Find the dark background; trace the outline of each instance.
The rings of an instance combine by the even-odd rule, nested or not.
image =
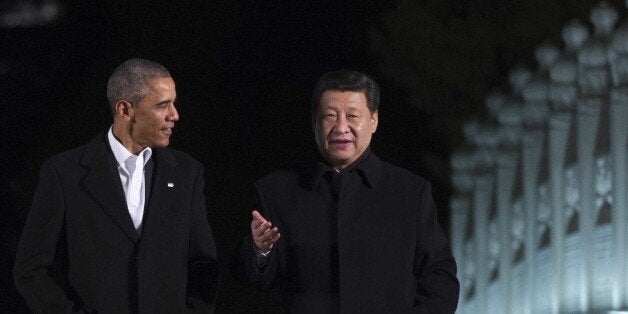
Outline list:
[[[12,283],[11,272],[15,250],[37,181],[41,162],[55,154],[85,143],[112,124],[105,94],[107,80],[114,67],[132,57],[148,58],[169,68],[177,85],[178,107],[181,118],[174,131],[170,146],[193,154],[205,167],[207,205],[210,221],[225,271],[218,300],[218,313],[279,313],[277,296],[253,291],[234,281],[226,270],[233,245],[248,232],[249,212],[256,200],[249,193],[251,183],[265,174],[285,166],[314,148],[309,111],[311,90],[316,80],[327,71],[350,68],[371,74],[381,85],[382,93],[379,128],[371,147],[381,158],[431,180],[442,226],[449,233],[449,155],[464,142],[460,125],[469,118],[487,119],[482,100],[491,89],[508,90],[507,72],[518,63],[534,67],[533,48],[547,40],[560,46],[560,28],[573,17],[587,23],[589,11],[599,2],[580,0],[550,1],[537,0],[345,1],[153,1],[149,6],[126,2],[66,1],[0,1],[0,16],[5,21],[0,31],[0,63],[1,209],[0,312],[28,312]],[[54,19],[10,26],[5,17],[28,4],[37,11],[52,2],[62,8]],[[610,2],[624,17],[622,1]]]

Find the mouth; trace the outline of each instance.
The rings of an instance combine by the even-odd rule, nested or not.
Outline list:
[[[329,141],[330,146],[340,148],[345,148],[349,146],[352,142],[352,140],[346,139],[333,139]]]
[[[174,126],[170,127],[161,128],[161,132],[162,132],[167,135],[168,135],[168,136],[172,134],[172,130]]]

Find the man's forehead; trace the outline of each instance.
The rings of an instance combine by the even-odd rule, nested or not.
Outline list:
[[[148,85],[149,89],[152,94],[176,94],[176,89],[174,81],[170,78],[167,77],[163,78],[155,78],[150,81]]]
[[[363,105],[366,105],[366,98],[363,92],[357,91],[345,91],[327,90],[321,97],[319,104],[321,106],[335,106],[340,104],[342,105],[347,104],[351,106],[360,107]]]
[[[331,97],[329,96],[333,95],[337,95],[341,94],[345,95],[356,94],[360,95],[365,96],[365,94],[363,90],[345,90],[327,89],[329,90],[325,90],[321,95],[321,98]]]
[[[349,110],[358,110],[362,109],[367,108],[366,106],[362,105],[358,102],[328,102],[321,104],[319,108],[322,110],[329,109],[338,109],[342,107],[342,109]]]
[[[174,89],[175,84],[174,80],[170,77],[157,77],[150,79],[148,82],[148,86],[152,89],[154,90],[159,89],[165,89],[170,88],[171,84]]]

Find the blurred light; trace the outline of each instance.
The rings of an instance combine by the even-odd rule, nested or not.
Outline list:
[[[62,10],[62,4],[55,0],[47,0],[43,1],[16,1],[12,3],[4,3],[2,12],[0,12],[0,26],[5,28],[28,27],[49,25],[58,19]]]

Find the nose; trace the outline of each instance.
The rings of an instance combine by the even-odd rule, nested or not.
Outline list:
[[[334,131],[341,134],[349,132],[349,127],[347,118],[342,115],[341,115],[336,119],[336,123],[334,127]]]
[[[171,121],[175,122],[179,120],[179,115],[174,103],[169,106],[168,119],[170,121]]]

